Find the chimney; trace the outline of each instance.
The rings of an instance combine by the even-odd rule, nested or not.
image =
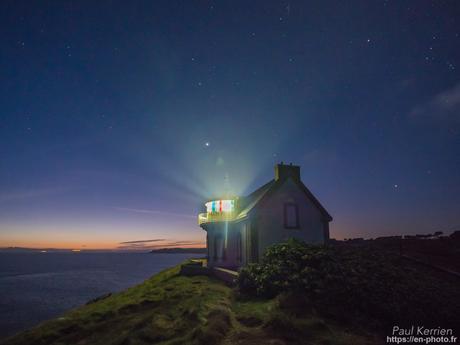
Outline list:
[[[300,181],[300,166],[292,165],[292,162],[288,165],[284,165],[282,161],[281,163],[276,165],[275,168],[275,179],[276,181],[281,180],[283,180],[289,177],[296,181]]]

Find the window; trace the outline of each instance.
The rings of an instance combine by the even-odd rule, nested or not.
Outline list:
[[[222,234],[216,234],[214,238],[215,238],[214,243],[214,260],[220,260],[225,259],[224,243]]]
[[[207,213],[230,213],[234,211],[235,207],[235,201],[233,200],[213,200],[215,201],[210,201],[205,204],[207,211]]]
[[[206,253],[206,260],[209,261],[210,259],[210,241],[208,232],[206,235],[206,248],[207,246]]]
[[[240,262],[242,261],[242,234],[238,232],[236,235],[237,236],[236,239],[237,257],[237,261]]]
[[[249,262],[258,262],[259,251],[258,250],[258,234],[257,227],[254,226],[254,224],[252,224],[248,226],[248,230],[250,234],[250,249],[251,257],[250,255],[251,261]]]
[[[284,227],[288,229],[295,229],[299,228],[299,220],[298,205],[293,203],[285,203],[284,206]]]

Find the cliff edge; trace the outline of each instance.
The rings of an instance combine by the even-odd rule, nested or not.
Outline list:
[[[324,319],[313,313],[293,319],[281,310],[278,299],[259,300],[238,298],[237,293],[220,281],[208,276],[187,277],[179,275],[180,266],[176,266],[152,277],[141,284],[116,294],[111,295],[70,311],[58,318],[45,322],[33,328],[1,341],[3,345],[33,344],[37,345],[66,344],[171,344],[327,344],[376,344],[380,342],[375,336],[361,332],[352,332],[333,322]]]

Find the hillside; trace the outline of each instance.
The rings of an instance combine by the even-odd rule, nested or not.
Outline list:
[[[285,344],[378,344],[380,338],[367,334],[363,331],[351,331],[333,321],[321,317],[312,310],[307,313],[293,319],[280,305],[280,297],[269,299],[239,299],[236,292],[219,281],[205,276],[185,277],[179,275],[179,267],[174,267],[156,275],[139,285],[122,292],[71,311],[56,319],[45,322],[30,330],[23,332],[0,343],[6,345],[33,344],[37,345],[60,344],[171,344]]]
[[[329,245],[325,246],[312,245],[295,239],[291,239],[268,247],[259,263],[247,265],[240,270],[238,282],[240,292],[247,297],[269,298],[274,296],[289,295],[299,307],[304,302],[305,307],[312,307],[335,319],[381,331],[390,329],[395,325],[423,325],[427,327],[439,327],[454,328],[460,324],[460,317],[458,313],[460,309],[460,281],[458,275],[410,260],[392,251],[382,250],[374,246]]]

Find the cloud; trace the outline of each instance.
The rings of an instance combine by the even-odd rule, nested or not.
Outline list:
[[[170,212],[157,210],[139,209],[130,208],[122,207],[114,207],[112,208],[119,211],[134,212],[134,213],[151,214],[164,215],[180,217],[191,218],[196,218],[196,215],[183,214]]]
[[[5,202],[35,198],[46,196],[55,195],[63,193],[72,189],[73,188],[41,188],[43,189],[38,189],[32,190],[34,189],[23,191],[17,191],[8,193],[4,193],[0,194],[0,203]]]
[[[460,122],[460,83],[451,88],[440,92],[428,101],[413,108],[409,115],[413,118],[426,119]]]
[[[165,243],[159,244],[149,244],[155,241],[144,240],[146,241],[133,241],[121,242],[122,245],[118,246],[117,249],[130,250],[146,250],[162,248],[173,247],[179,247],[200,246],[204,246],[205,243],[201,241],[187,241],[189,240],[181,241],[170,241]],[[161,239],[157,241],[162,241]]]
[[[118,244],[134,244],[147,243],[154,242],[165,241],[165,239],[151,239],[147,240],[141,240],[129,241],[121,242]]]

